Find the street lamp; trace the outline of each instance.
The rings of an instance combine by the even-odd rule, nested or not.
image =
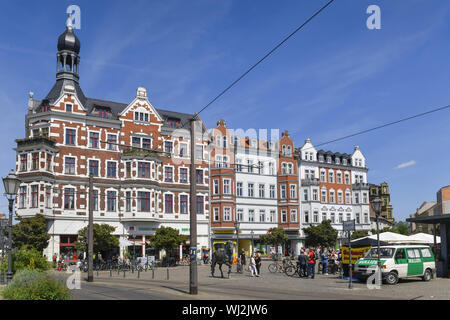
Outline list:
[[[7,280],[7,284],[11,283],[13,273],[12,272],[12,215],[15,198],[19,188],[20,181],[14,173],[14,170],[10,170],[12,171],[5,177],[3,179],[5,194],[9,202],[9,208],[8,241],[8,265]]]
[[[5,240],[4,229],[6,228],[7,224],[7,219],[3,218],[0,218],[0,236],[1,252],[2,250],[1,257],[1,263],[3,263],[5,246]],[[4,271],[2,267],[0,279],[0,283],[3,284],[5,280],[4,277]]]
[[[240,268],[241,266],[239,256],[239,230],[240,222],[237,220],[235,220],[234,225],[235,225],[236,235],[236,249],[237,267],[237,272],[240,272]]]
[[[381,272],[380,253],[380,249],[379,230],[379,217],[381,212],[382,204],[382,200],[378,197],[374,199],[373,198],[371,205],[373,210],[374,210],[376,217],[376,221],[377,241],[377,249],[378,253],[377,256],[377,260],[378,272]]]

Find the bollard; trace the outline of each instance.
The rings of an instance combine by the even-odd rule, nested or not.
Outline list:
[[[152,279],[154,279],[154,268],[152,266]]]
[[[132,265],[131,268],[132,273],[134,274],[134,265]]]
[[[140,276],[140,269],[138,269],[137,277],[139,280]]]
[[[123,274],[124,279],[125,277],[126,271],[124,267]]]
[[[112,269],[110,267],[110,277],[112,277]]]
[[[97,278],[99,275],[99,270],[97,268]]]
[[[169,268],[167,268],[167,280],[169,280]]]

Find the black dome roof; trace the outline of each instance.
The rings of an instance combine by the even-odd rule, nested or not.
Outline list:
[[[67,50],[72,51],[78,54],[79,54],[80,48],[80,42],[79,40],[74,33],[72,27],[67,27],[65,32],[59,36],[57,45],[58,51]]]

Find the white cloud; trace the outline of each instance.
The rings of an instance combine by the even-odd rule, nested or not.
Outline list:
[[[400,169],[411,166],[416,164],[416,161],[412,160],[411,161],[400,164],[399,165],[394,168],[396,169]]]

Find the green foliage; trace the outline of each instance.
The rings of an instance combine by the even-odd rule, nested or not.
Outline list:
[[[288,240],[288,236],[283,228],[279,228],[275,227],[276,228],[270,228],[267,234],[260,235],[259,239],[262,244],[268,245],[272,245],[276,246],[278,252],[278,246],[281,245],[285,244]]]
[[[396,223],[395,226],[399,233],[403,235],[409,235],[409,226],[407,222],[400,221]]]
[[[50,264],[42,254],[42,253],[34,249],[28,249],[23,248],[12,254],[13,268],[13,274],[20,270],[29,269],[27,270],[45,271],[50,269]],[[0,268],[6,272],[8,268],[8,258],[9,257],[5,256]]]
[[[28,218],[23,218],[19,216],[18,219],[20,222],[13,226],[13,231],[12,236],[13,242],[15,247],[20,248],[32,249],[33,248],[40,252],[42,252],[47,247],[50,236],[47,232],[47,222],[45,218],[42,214],[36,214],[35,216]]]
[[[385,227],[378,232],[382,233],[385,232],[389,232],[396,233],[408,236],[409,234],[409,227],[407,222],[400,221],[400,222],[395,223],[393,227]],[[371,232],[372,234],[376,234],[376,229],[372,229]]]
[[[6,287],[3,291],[2,294],[5,299],[12,300],[67,300],[71,299],[70,290],[61,283],[51,278],[45,273],[34,270],[21,270],[16,273],[12,280],[11,284]]]
[[[179,230],[168,227],[161,227],[156,230],[154,237],[152,237],[150,241],[152,246],[159,249],[164,249],[168,253],[174,248],[178,247],[182,243],[186,241],[188,237],[185,235],[180,235]]]
[[[331,225],[331,220],[325,220],[319,225],[315,226],[311,226],[307,228],[303,228],[304,232],[306,233],[306,237],[305,242],[306,246],[319,247],[319,246],[332,247],[336,245],[338,235],[338,231],[334,229]]]
[[[356,231],[352,232],[351,236],[351,240],[352,240],[368,236],[368,233],[363,231],[357,230],[359,231]]]
[[[93,246],[94,253],[101,252],[105,252],[109,251],[120,244],[118,238],[111,234],[114,232],[115,228],[107,224],[93,224],[94,233],[94,237]],[[87,239],[86,235],[88,227],[84,227],[78,231],[78,240],[75,244],[77,249],[82,251],[87,252]]]

